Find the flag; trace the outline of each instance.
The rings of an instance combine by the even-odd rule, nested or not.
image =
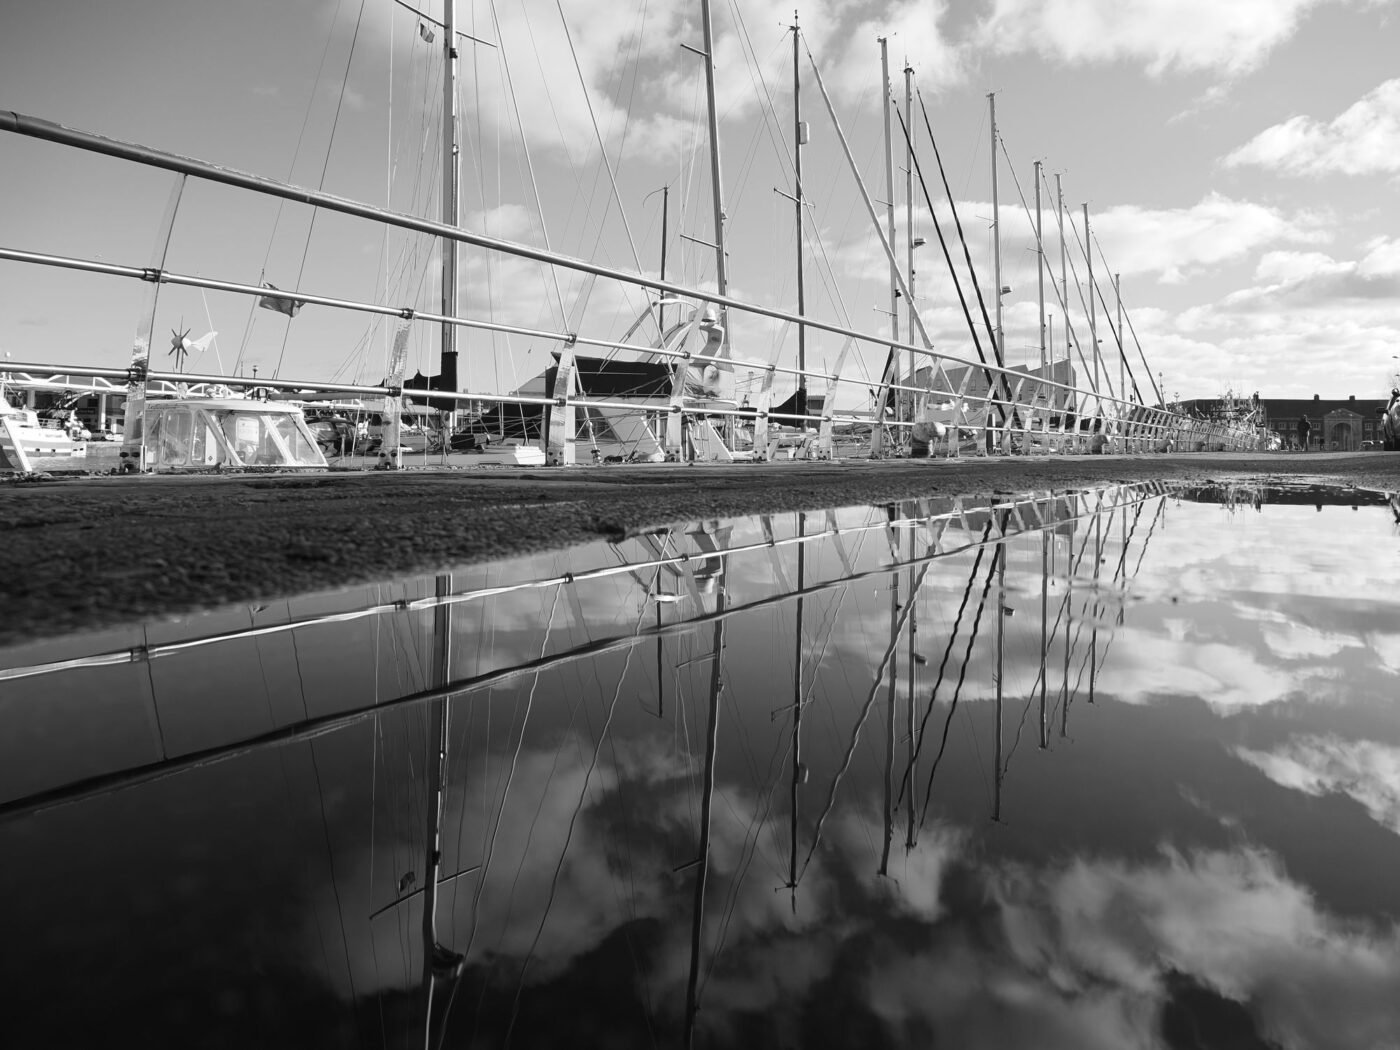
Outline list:
[[[435,38],[434,31],[421,21],[418,25],[419,32],[421,37],[425,42],[432,43]]]
[[[295,317],[305,302],[289,297],[263,296],[258,299],[258,306],[284,314],[290,317]],[[261,286],[275,292],[280,290],[270,283],[265,283]]]

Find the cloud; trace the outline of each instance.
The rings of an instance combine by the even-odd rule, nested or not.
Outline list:
[[[1031,52],[1068,64],[1124,62],[1143,63],[1151,76],[1205,72],[1229,76],[1245,74],[1261,65],[1273,49],[1293,36],[1306,14],[1330,0],[1233,0],[1228,4],[1209,0],[996,0],[992,13],[983,21],[979,32],[984,45],[1007,55]]]
[[[1271,753],[1237,747],[1235,754],[1279,785],[1317,797],[1338,793],[1347,795],[1363,806],[1375,821],[1400,835],[1400,748],[1366,740],[1347,741],[1331,736],[1307,736],[1294,739]]]
[[[1400,79],[1391,79],[1377,87],[1326,124],[1300,114],[1267,128],[1225,157],[1223,163],[1228,167],[1256,166],[1295,176],[1400,174]]]
[[[1225,296],[1221,304],[1229,309],[1277,309],[1280,305],[1296,308],[1320,305],[1330,309],[1347,302],[1392,301],[1400,298],[1400,242],[1373,243],[1366,255],[1356,260],[1337,260],[1321,252],[1273,251],[1262,255],[1255,272],[1255,279],[1264,283],[1248,288],[1240,289]]]

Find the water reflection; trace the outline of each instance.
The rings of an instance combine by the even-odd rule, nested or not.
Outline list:
[[[1396,502],[1376,493],[1127,485],[1099,490],[909,504],[687,525],[627,540],[444,575],[0,652],[0,846],[8,944],[4,972],[15,1045],[91,1044],[115,1022],[153,1043],[426,1044],[483,1045],[595,1045],[1375,1046],[1397,1031],[1400,970],[1400,719],[1392,709],[1400,668]],[[56,973],[77,1004],[55,1027]]]

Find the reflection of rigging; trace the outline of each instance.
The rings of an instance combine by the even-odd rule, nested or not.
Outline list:
[[[1128,485],[1098,498],[1082,493],[991,500],[923,500],[882,509],[867,521],[827,514],[825,524],[799,513],[784,533],[770,521],[729,525],[697,523],[619,542],[611,548],[621,564],[454,590],[452,577],[443,575],[425,596],[297,620],[288,614],[287,623],[227,631],[120,653],[146,670],[158,661],[211,646],[264,637],[375,616],[432,623],[433,646],[419,654],[423,676],[394,694],[365,703],[355,695],[333,711],[305,714],[272,730],[180,755],[162,751],[157,761],[100,774],[0,804],[0,821],[122,791],[265,750],[316,740],[394,712],[424,717],[425,750],[415,742],[411,762],[425,754],[411,837],[425,858],[414,884],[386,896],[384,883],[371,878],[371,889],[394,900],[365,914],[372,920],[391,910],[407,917],[410,907],[421,907],[421,972],[405,961],[405,968],[419,979],[425,1047],[445,1040],[452,1006],[463,984],[476,989],[474,968],[492,948],[458,937],[457,917],[439,888],[470,874],[478,879],[470,914],[474,929],[479,910],[490,916],[491,899],[481,897],[492,872],[491,850],[502,827],[515,770],[492,786],[481,825],[493,844],[465,867],[452,862],[451,823],[468,804],[468,756],[457,745],[476,726],[450,713],[490,708],[490,691],[516,682],[523,689],[545,673],[644,648],[648,691],[634,712],[652,726],[656,716],[686,718],[687,690],[704,691],[698,670],[680,676],[680,667],[708,663],[709,702],[703,763],[690,766],[691,785],[703,775],[697,850],[682,870],[695,866],[683,1024],[687,1043],[704,1032],[697,1018],[706,986],[724,951],[725,933],[737,904],[729,898],[719,911],[718,887],[739,884],[748,864],[727,868],[724,823],[734,808],[724,758],[728,738],[746,732],[744,704],[732,702],[723,708],[728,663],[746,649],[763,648],[773,671],[773,651],[792,651],[792,680],[784,690],[793,722],[784,728],[766,784],[787,786],[786,841],[771,829],[760,847],[767,810],[753,817],[743,851],[780,848],[790,909],[796,914],[798,885],[827,866],[819,860],[824,841],[841,842],[846,801],[877,765],[864,752],[883,748],[884,842],[875,843],[879,804],[872,792],[871,867],[888,876],[897,822],[902,820],[906,851],[912,851],[933,807],[934,778],[946,758],[955,712],[969,709],[967,693],[986,688],[983,670],[992,658],[995,704],[972,708],[996,715],[994,819],[1002,817],[1004,781],[1018,744],[1002,738],[1004,708],[1023,696],[1028,709],[1039,698],[1039,743],[1046,748],[1055,695],[1047,688],[1051,662],[1060,660],[1059,634],[1064,631],[1064,672],[1057,692],[1064,719],[1077,692],[1072,656],[1089,642],[1089,689],[1108,659],[1129,579],[1139,571],[1152,534],[1164,511],[1160,488]],[[453,622],[456,605],[478,603],[484,619],[497,600],[551,592],[572,611],[577,632],[562,644],[510,655],[505,662],[452,650],[465,625]],[[861,581],[867,614],[874,583],[880,608],[865,664],[839,651],[830,658],[816,626],[815,598],[854,596]],[[800,795],[811,774],[821,770],[823,703],[811,708],[820,680],[854,702],[849,709],[832,704],[832,741],[845,747],[832,753],[823,807],[803,819]],[[1030,594],[1028,558],[1031,539],[1038,540],[1041,623],[1024,622],[1017,593]],[[1024,694],[1016,685],[1012,647],[1021,642],[1036,656],[1040,675]],[[793,611],[776,635],[760,639],[751,626],[728,631],[730,619],[753,625],[764,610]],[[89,663],[69,661],[18,669],[14,679],[59,673],[71,667],[119,662],[113,654],[100,654]],[[600,779],[585,778],[573,810],[576,816],[596,804]],[[854,535],[879,539],[880,553],[846,550],[842,542]],[[527,729],[512,719],[505,745],[519,756]],[[773,566],[769,580],[734,564],[744,557]],[[941,648],[937,671],[920,684],[916,669]],[[1085,558],[1113,567],[1111,580],[1094,581]],[[612,724],[612,709],[596,743],[594,763]],[[837,734],[836,717],[848,709],[853,721]],[[1106,520],[1092,528],[1074,528],[1100,513]],[[1133,560],[1144,517],[1152,523]],[[994,632],[983,621],[995,603],[997,620]],[[674,671],[674,704],[662,701]],[[473,766],[470,780],[486,785],[486,776]],[[1156,499],[1156,515],[1143,515],[1143,504]],[[898,682],[897,665],[906,661],[906,681]],[[1057,550],[1060,535],[1067,537],[1063,562]],[[547,904],[535,940],[550,918]],[[930,737],[943,730],[935,755]],[[650,681],[653,647],[656,661],[654,686]],[[1103,561],[1116,540],[1115,561]],[[555,874],[564,869],[567,840]],[[526,984],[522,967],[516,1002]],[[1052,553],[1061,569],[1052,577]],[[706,919],[707,904],[720,915]],[[945,700],[942,720],[933,712]],[[446,980],[453,980],[445,1008]],[[1052,602],[1052,585],[1063,592]],[[884,715],[883,735],[874,730]]]

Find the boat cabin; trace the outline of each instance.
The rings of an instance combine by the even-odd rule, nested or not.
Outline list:
[[[235,398],[153,400],[147,403],[144,440],[147,467],[156,470],[203,470],[219,468],[326,469],[327,465],[299,407],[285,403]]]

